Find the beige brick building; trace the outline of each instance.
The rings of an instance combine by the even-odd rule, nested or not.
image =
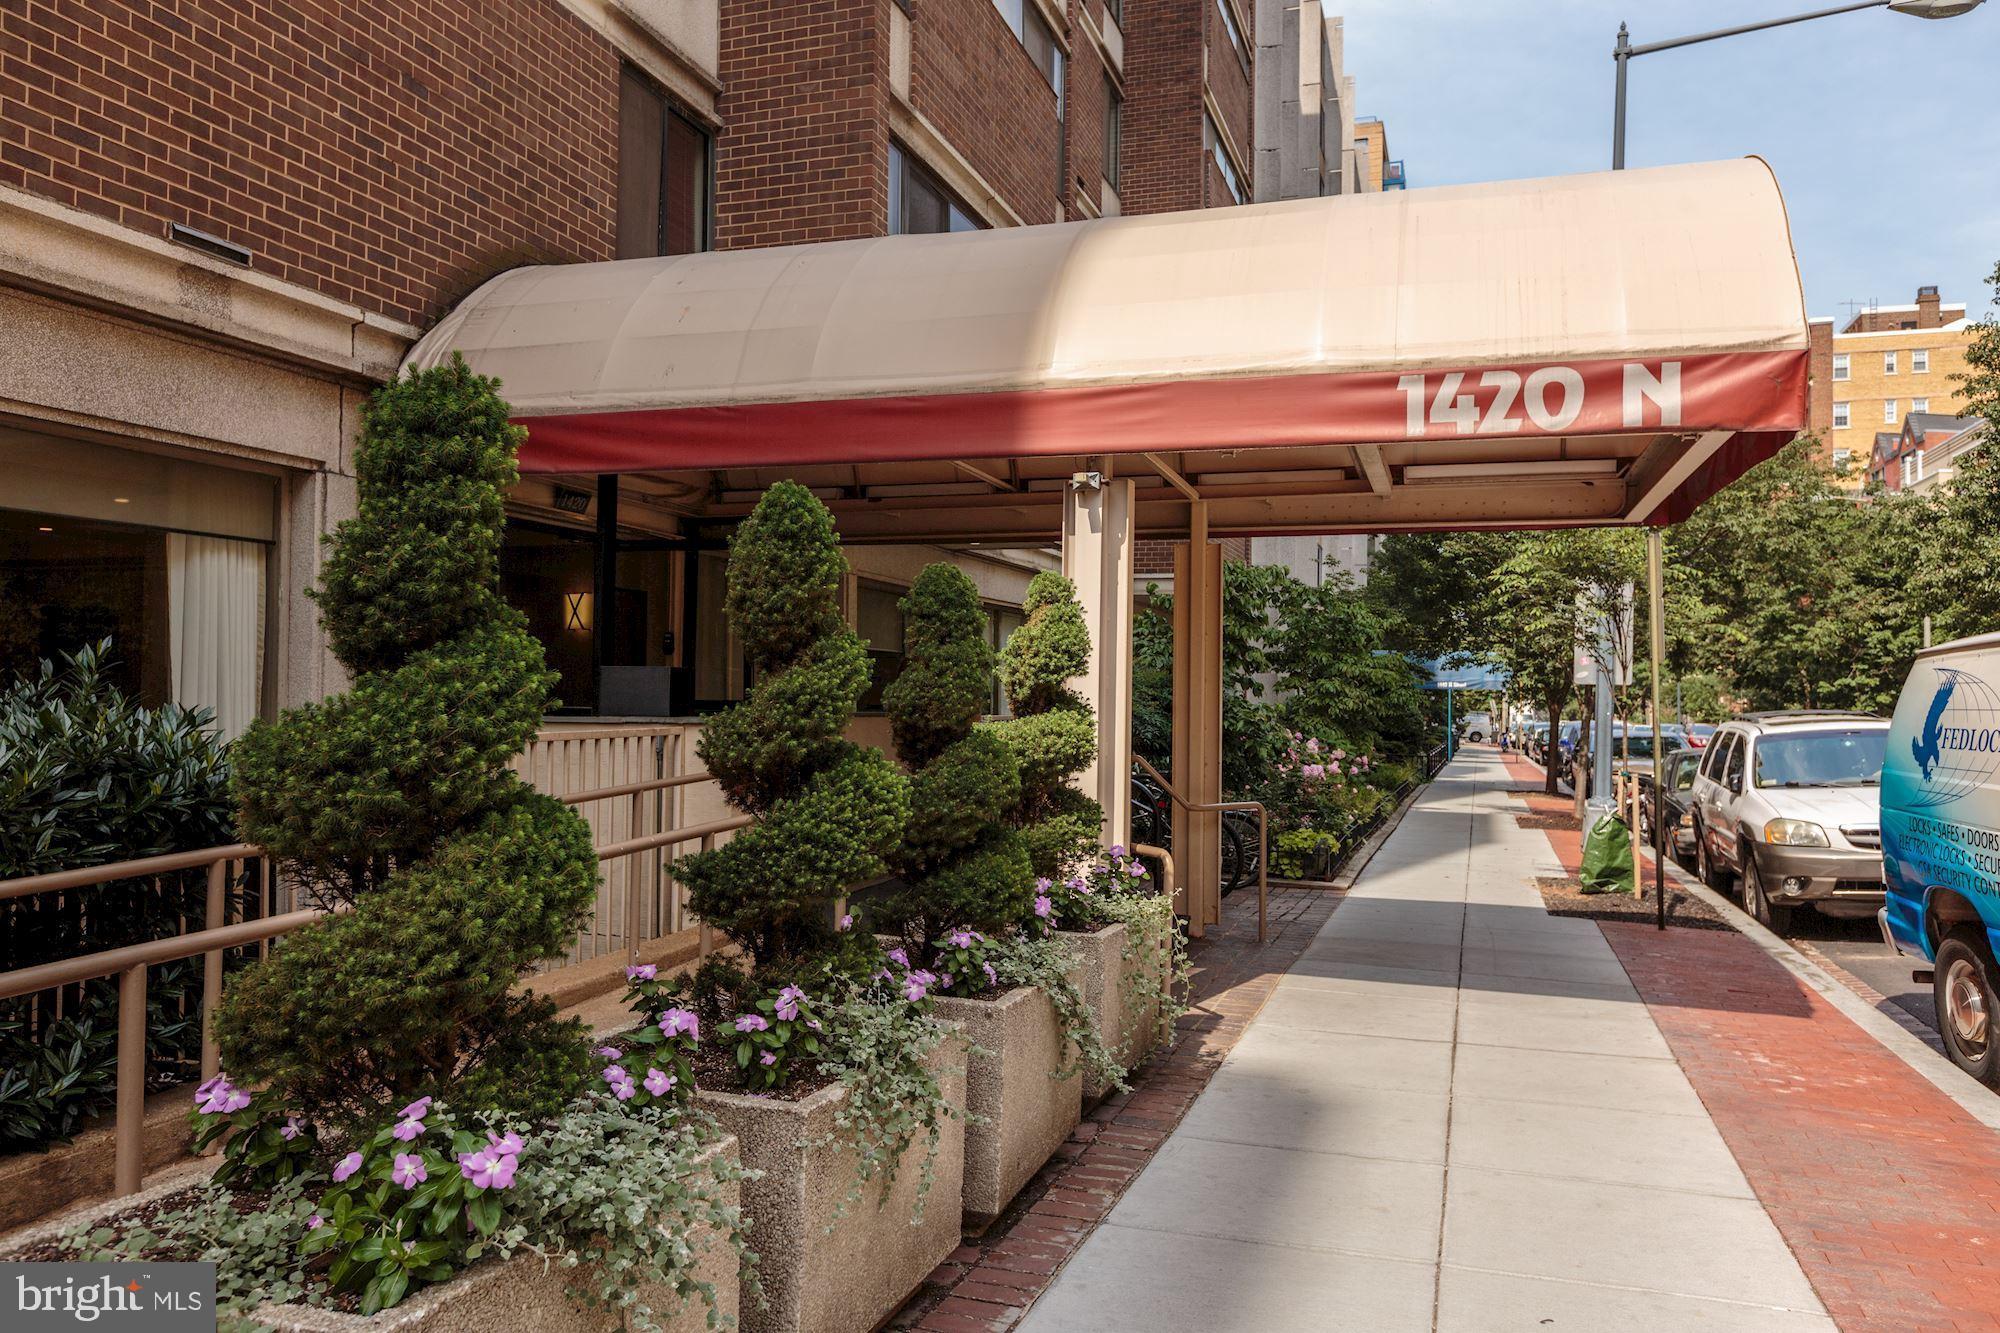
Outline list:
[[[1849,485],[1863,485],[1878,433],[1896,434],[1909,414],[1957,415],[1964,402],[1956,377],[1965,371],[1965,350],[1973,332],[1963,304],[1941,304],[1936,286],[1920,288],[1915,304],[1862,310],[1841,324],[1829,317],[1811,321],[1812,355],[1811,424],[1836,466],[1845,464]]]

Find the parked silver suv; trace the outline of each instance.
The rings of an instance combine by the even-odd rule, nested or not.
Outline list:
[[[1693,795],[1697,865],[1704,882],[1719,890],[1738,880],[1745,908],[1767,926],[1784,928],[1796,907],[1809,904],[1836,918],[1872,915],[1884,902],[1878,795],[1889,721],[1857,712],[1810,710],[1751,714],[1724,723],[1705,748]]]

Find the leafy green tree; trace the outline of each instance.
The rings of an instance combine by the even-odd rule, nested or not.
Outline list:
[[[1290,580],[1278,599],[1276,639],[1269,655],[1282,699],[1279,711],[1288,726],[1354,749],[1407,756],[1427,744],[1431,725],[1417,670],[1403,654],[1383,650],[1384,619],[1353,586],[1349,576],[1329,563],[1317,585]]]
[[[264,844],[285,876],[349,911],[325,917],[289,936],[227,988],[216,1026],[225,1062],[239,1082],[268,1082],[284,1101],[313,1116],[374,1116],[423,1092],[521,1112],[552,1112],[579,1086],[586,1064],[580,1026],[556,1020],[552,1004],[510,990],[532,964],[566,949],[593,900],[598,873],[590,830],[572,810],[524,785],[506,766],[536,732],[554,679],[522,617],[501,598],[498,571],[504,497],[516,478],[514,453],[520,437],[492,380],[474,375],[455,357],[453,364],[403,378],[379,390],[366,409],[355,459],[360,508],[335,531],[319,600],[333,650],[355,679],[351,691],[253,725],[234,746],[234,784],[244,840]]]
[[[943,933],[962,926],[993,933],[1029,918],[1034,899],[1034,876],[1023,835],[1004,821],[1022,796],[1019,763],[997,733],[977,726],[988,700],[995,659],[985,637],[985,615],[976,586],[956,565],[939,563],[925,567],[901,603],[905,626],[905,667],[883,696],[897,749],[910,773],[910,816],[901,845],[890,858],[902,884],[879,902],[882,918],[896,922],[927,963]]]
[[[846,568],[829,510],[803,486],[783,481],[771,487],[732,537],[726,606],[731,625],[744,646],[755,682],[745,700],[711,717],[698,750],[732,807],[759,820],[721,847],[679,859],[674,874],[688,888],[690,910],[742,947],[759,970],[799,964],[836,944],[831,905],[850,885],[882,875],[909,817],[909,784],[878,750],[860,747],[842,736],[870,677],[866,647],[841,616],[839,591]]]
[[[1936,641],[2000,630],[2000,323],[1990,314],[1978,327],[1966,350],[1968,370],[1961,378],[1967,414],[1985,419],[1981,440],[1957,458],[1950,482],[1934,503],[1925,506],[1917,520],[1918,538],[1914,590],[1922,610],[1933,614]],[[1990,278],[2000,299],[2000,265]]]
[[[1384,645],[1420,658],[1460,662],[1479,658],[1487,645],[1488,631],[1484,621],[1485,598],[1494,572],[1513,552],[1515,535],[1501,532],[1390,534],[1381,541],[1370,564],[1363,596],[1382,622]]]
[[[1490,657],[1508,670],[1515,692],[1540,704],[1551,721],[1559,720],[1574,692],[1574,654],[1586,630],[1558,541],[1560,533],[1522,535],[1491,577],[1481,604]],[[1545,792],[1556,792],[1556,766],[1550,764],[1545,777]]]
[[[1100,804],[1076,788],[1072,780],[1092,762],[1096,752],[1096,726],[1091,706],[1068,683],[1088,669],[1091,643],[1072,581],[1049,570],[1031,579],[1024,601],[1025,622],[1010,638],[1000,657],[999,678],[1014,716],[984,725],[1015,755],[1022,789],[1012,818],[1025,840],[1034,874],[1058,879],[1097,842],[1102,821]]]

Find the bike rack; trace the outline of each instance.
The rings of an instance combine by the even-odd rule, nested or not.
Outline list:
[[[1258,944],[1267,943],[1268,851],[1268,827],[1265,806],[1259,801],[1241,801],[1194,804],[1186,801],[1163,775],[1143,757],[1135,755],[1134,759],[1182,810],[1188,813],[1217,813],[1235,810],[1248,810],[1256,812],[1258,824]]]

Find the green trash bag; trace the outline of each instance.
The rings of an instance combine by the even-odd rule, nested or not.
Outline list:
[[[1635,881],[1630,827],[1614,814],[1599,817],[1591,827],[1584,843],[1581,867],[1581,891],[1586,894],[1609,893],[1634,893]]]

